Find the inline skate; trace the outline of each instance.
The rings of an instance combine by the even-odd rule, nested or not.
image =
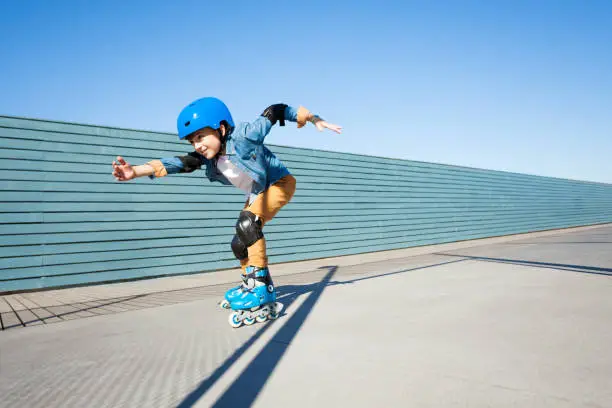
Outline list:
[[[225,300],[229,303],[229,308],[233,309],[229,317],[229,324],[236,329],[242,325],[251,325],[257,322],[263,322],[276,319],[282,311],[283,305],[276,301],[276,290],[267,267],[261,268],[253,266],[249,266],[246,270],[246,274],[243,278],[243,283],[237,287],[228,290]]]

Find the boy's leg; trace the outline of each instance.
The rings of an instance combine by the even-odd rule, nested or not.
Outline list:
[[[272,185],[265,191],[258,195],[251,205],[246,206],[244,210],[256,215],[261,222],[261,228],[274,217],[282,207],[288,203],[294,195],[296,187],[296,179],[291,175],[287,175]],[[248,258],[240,261],[244,271],[247,266],[267,267],[268,263],[265,238],[262,237],[248,248]]]
[[[262,230],[264,225],[272,219],[284,205],[290,201],[295,191],[296,181],[293,176],[289,175],[282,178],[256,197],[250,205],[246,204],[238,219],[236,226],[236,234],[232,242],[232,249],[235,256],[239,259],[241,264],[243,284],[227,291],[225,297],[221,304],[222,308],[242,309],[254,302],[252,292],[244,292],[244,287],[254,290],[258,302],[264,303],[275,302],[276,294],[268,269],[268,260],[266,252],[266,245]],[[270,316],[276,315],[282,308],[282,304],[278,310],[274,305]],[[264,287],[263,294],[260,288]],[[233,323],[240,325],[238,321]]]

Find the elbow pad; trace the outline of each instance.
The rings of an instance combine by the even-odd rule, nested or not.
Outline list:
[[[196,152],[192,152],[185,156],[179,156],[178,158],[181,162],[183,166],[180,172],[183,173],[189,173],[201,168],[203,163],[202,156]]]
[[[280,126],[285,126],[285,108],[288,106],[285,104],[276,104],[272,105],[265,109],[261,116],[265,117],[274,125],[278,120]]]

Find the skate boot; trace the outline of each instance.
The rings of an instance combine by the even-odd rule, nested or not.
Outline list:
[[[229,317],[229,322],[231,326],[235,328],[239,327],[243,324],[247,325],[251,325],[256,322],[263,322],[275,319],[279,316],[283,306],[281,303],[276,302],[276,291],[267,267],[261,268],[253,266],[249,266],[246,270],[246,281],[240,295],[236,295],[231,302],[230,306],[233,311]]]
[[[219,302],[219,307],[223,309],[230,309],[230,305],[232,301],[242,295],[242,294],[247,288],[247,276],[241,273],[242,283],[228,290],[227,291],[224,296],[224,299]]]

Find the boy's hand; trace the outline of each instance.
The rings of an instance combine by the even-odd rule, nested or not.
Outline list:
[[[331,130],[339,134],[341,133],[342,127],[334,124],[331,124],[323,120],[319,120],[314,122],[315,125],[319,131],[323,131],[327,129]]]
[[[117,181],[127,181],[132,179],[136,177],[136,173],[133,167],[129,164],[119,155],[116,160],[117,161],[113,161],[113,175]]]

